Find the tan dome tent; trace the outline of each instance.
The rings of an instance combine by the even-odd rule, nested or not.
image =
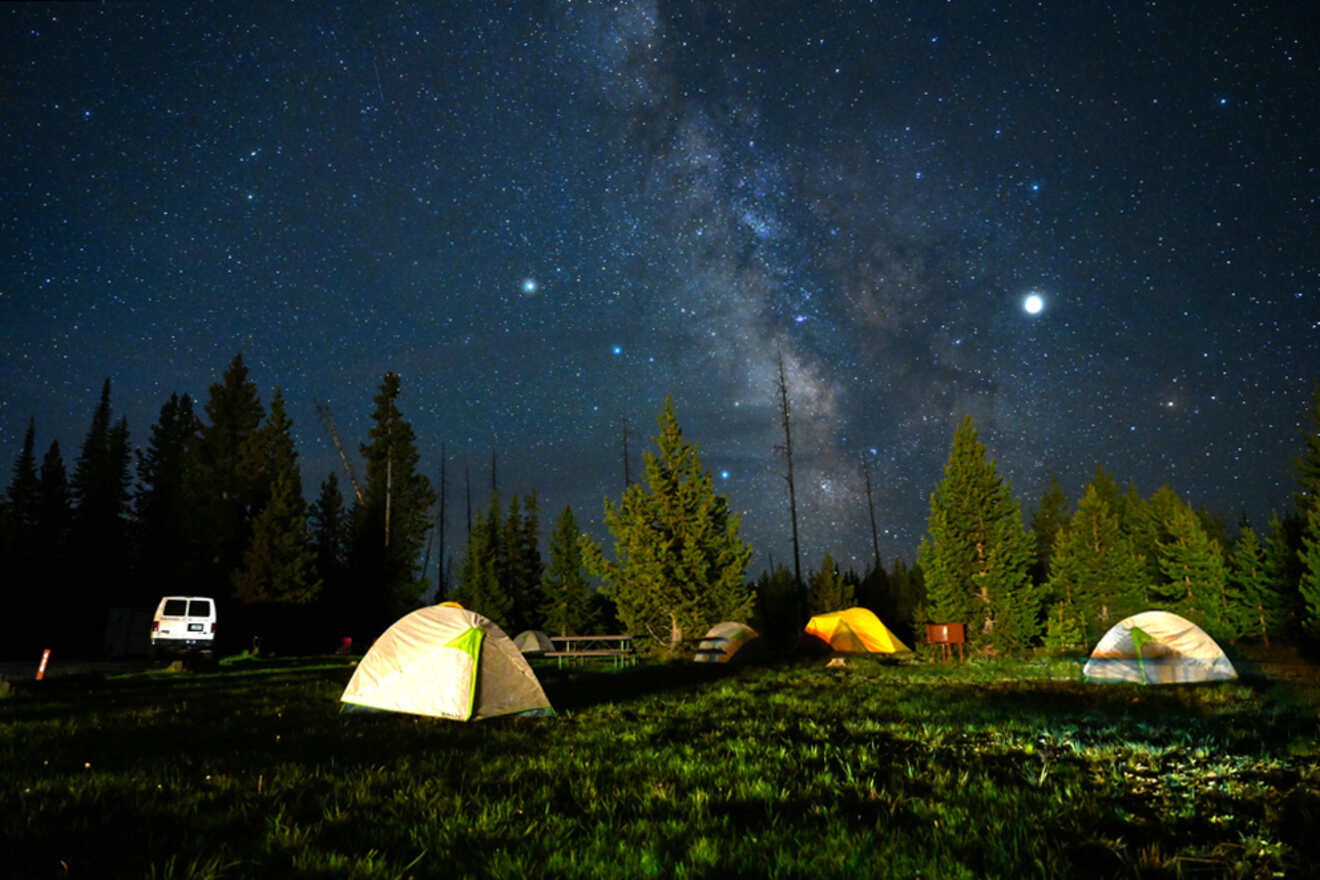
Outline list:
[[[860,607],[855,607],[811,617],[804,630],[807,635],[824,644],[831,650],[837,652],[868,653],[887,653],[910,652],[909,648],[893,635],[871,610]]]
[[[465,721],[552,708],[536,677],[513,642],[495,623],[475,612],[456,607],[438,605],[415,610],[388,628],[360,661],[340,700],[356,706]]]
[[[704,663],[729,663],[747,643],[758,638],[758,634],[747,624],[735,622],[721,622],[712,627],[705,635],[699,645],[694,658],[695,662]]]
[[[526,630],[515,637],[513,641],[516,647],[525,655],[537,655],[554,650],[553,642],[543,631]]]
[[[1114,625],[1100,640],[1083,669],[1083,675],[1089,679],[1124,681],[1154,684],[1185,683],[1230,680],[1237,678],[1236,671],[1215,641],[1198,626],[1175,614],[1163,611],[1147,611],[1127,618]]]

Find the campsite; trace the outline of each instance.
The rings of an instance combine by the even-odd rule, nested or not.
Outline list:
[[[459,723],[407,714],[343,712],[340,700],[358,657],[230,658],[196,669],[151,665],[107,675],[73,674],[38,682],[14,678],[0,709],[4,875],[35,877],[438,877],[442,876],[679,877],[1297,876],[1320,855],[1320,749],[1315,678],[1252,672],[1235,681],[1165,687],[1083,681],[1080,659],[971,660],[961,665],[849,655],[840,667],[813,656],[758,664],[643,663],[623,670],[601,663],[561,669],[547,660],[531,664],[556,714]]]

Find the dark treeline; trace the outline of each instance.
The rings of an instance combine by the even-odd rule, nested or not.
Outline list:
[[[171,396],[150,428],[144,448],[133,450],[126,421],[113,415],[110,383],[107,379],[70,477],[58,443],[51,443],[38,468],[34,423],[29,425],[0,512],[0,547],[6,572],[2,644],[7,655],[28,657],[47,647],[71,657],[104,653],[116,622],[141,627],[141,612],[153,610],[162,595],[214,596],[221,610],[219,637],[222,651],[251,648],[254,635],[283,650],[331,649],[344,636],[367,639],[403,611],[416,606],[426,585],[417,567],[436,495],[420,470],[412,429],[397,408],[399,377],[387,372],[376,394],[369,439],[358,448],[367,468],[361,499],[347,504],[334,474],[323,483],[313,503],[306,503],[289,417],[279,388],[264,405],[241,357],[235,357],[199,411],[188,394]]]
[[[967,418],[957,431],[914,566],[896,558],[887,569],[876,557],[866,572],[840,571],[830,553],[802,577],[780,564],[746,582],[747,547],[738,536],[738,523],[682,434],[669,401],[661,414],[657,456],[647,452],[646,484],[630,482],[618,507],[606,502],[606,521],[615,539],[613,559],[581,532],[572,508],[564,507],[545,534],[548,559],[541,556],[541,513],[536,493],[502,499],[494,478],[486,511],[468,512],[468,537],[456,573],[439,559],[439,596],[481,611],[512,634],[536,628],[558,635],[631,629],[669,651],[693,641],[710,624],[729,615],[750,621],[774,646],[792,648],[808,614],[861,605],[871,609],[911,646],[922,641],[925,622],[966,622],[973,650],[1014,652],[1042,647],[1068,653],[1083,651],[1120,618],[1152,607],[1175,611],[1199,624],[1221,642],[1300,643],[1320,638],[1320,393],[1317,389],[1296,470],[1300,488],[1262,533],[1243,521],[1232,528],[1164,486],[1146,498],[1099,466],[1075,504],[1053,480],[1025,525],[1020,506]],[[307,504],[288,414],[279,388],[264,405],[241,357],[236,356],[200,407],[185,393],[166,400],[141,449],[133,449],[126,419],[115,417],[107,379],[71,471],[57,442],[38,453],[35,422],[29,425],[0,506],[0,557],[6,572],[0,642],[9,656],[32,657],[47,647],[69,656],[96,656],[108,650],[116,624],[138,626],[162,595],[212,595],[221,607],[220,649],[296,651],[330,651],[345,636],[362,646],[400,615],[419,606],[433,585],[426,576],[439,500],[420,463],[413,429],[399,408],[400,378],[387,372],[374,398],[368,438],[356,446],[366,477],[345,487],[330,473]],[[685,547],[680,561],[664,548]]]

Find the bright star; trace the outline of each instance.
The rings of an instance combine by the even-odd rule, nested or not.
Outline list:
[[[722,479],[728,479],[730,476],[730,472],[726,469],[720,470],[720,475]]]
[[[522,289],[525,294],[535,294],[538,288],[537,282],[531,278],[526,278],[522,284]]]
[[[612,347],[612,353],[615,355],[621,355],[622,351],[622,346],[617,344]]]
[[[1035,315],[1040,313],[1043,309],[1045,304],[1042,296],[1036,293],[1032,293],[1025,297],[1022,303],[1023,310],[1029,314]]]

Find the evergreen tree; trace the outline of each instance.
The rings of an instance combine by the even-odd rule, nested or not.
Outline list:
[[[1307,414],[1308,425],[1303,431],[1303,453],[1294,460],[1294,468],[1300,488],[1294,495],[1294,505],[1296,510],[1304,515],[1309,514],[1309,510],[1320,498],[1320,383],[1313,386],[1310,407]]]
[[[322,483],[317,498],[309,509],[309,521],[312,531],[312,542],[316,559],[316,575],[323,585],[320,603],[324,619],[336,634],[346,634],[352,630],[348,625],[354,615],[349,587],[348,566],[351,531],[343,497],[336,475],[332,472]]]
[[[1072,654],[1079,651],[1084,651],[1090,641],[1086,635],[1082,617],[1068,600],[1061,600],[1052,604],[1047,613],[1044,645],[1047,650],[1059,654]]]
[[[242,566],[232,576],[234,597],[246,604],[304,605],[314,600],[323,585],[316,573],[316,553],[308,527],[306,508],[292,435],[292,424],[287,415],[281,392],[277,389],[272,400],[268,417],[260,429],[251,435],[244,451],[249,471],[257,473],[264,502],[253,519],[251,538],[244,553]]]
[[[39,525],[40,507],[40,484],[35,455],[35,421],[30,419],[20,454],[14,464],[7,495],[12,530],[11,539],[19,549],[31,547],[35,539]]]
[[[785,565],[776,565],[772,571],[766,571],[761,574],[753,588],[756,597],[755,612],[752,625],[766,641],[781,650],[790,649],[800,634],[805,623],[800,614],[800,593],[793,573]]]
[[[58,442],[53,440],[43,459],[40,472],[40,490],[37,517],[38,525],[36,539],[38,557],[43,560],[56,582],[64,582],[68,565],[69,541],[72,524],[73,508],[70,485]]]
[[[1069,502],[1057,477],[1052,475],[1049,483],[1043,492],[1040,502],[1031,517],[1031,529],[1036,545],[1036,561],[1032,568],[1032,580],[1038,584],[1045,584],[1050,578],[1050,566],[1055,539],[1058,531],[1066,526],[1069,520]]]
[[[894,558],[888,577],[893,605],[893,624],[891,629],[909,644],[913,644],[924,630],[920,628],[929,619],[925,609],[927,600],[923,572],[919,565],[910,565],[901,558]]]
[[[192,461],[200,423],[196,416],[190,396],[173,394],[160,410],[158,421],[151,427],[147,449],[137,451],[137,490],[134,498],[136,567],[140,586],[139,603],[145,606],[161,595],[177,591],[179,584],[194,582],[202,573],[196,562],[198,537],[194,528],[194,472]]]
[[[85,654],[99,652],[103,639],[106,613],[109,608],[133,600],[127,548],[129,502],[129,465],[130,457],[128,427],[125,418],[113,423],[110,402],[110,383],[107,379],[71,478],[71,494],[75,505],[71,539],[77,564],[74,592],[80,620],[69,629],[75,653]]]
[[[1218,544],[1210,538],[1193,510],[1185,504],[1168,512],[1165,525],[1170,537],[1158,543],[1159,563],[1166,580],[1152,588],[1152,599],[1199,623],[1217,640],[1234,640],[1238,635],[1232,610],[1234,603],[1229,594],[1222,552]]]
[[[584,535],[583,552],[589,571],[601,577],[624,625],[651,647],[675,649],[685,637],[696,637],[721,620],[744,620],[754,605],[754,593],[741,581],[752,550],[739,536],[740,523],[725,497],[715,494],[709,472],[700,464],[697,446],[686,441],[675,417],[672,401],[667,399],[659,418],[658,452],[644,454],[646,483],[628,486],[618,507],[606,499],[604,520],[614,538],[614,559],[607,560],[599,546]]]
[[[1052,556],[1051,576],[1048,582],[1049,623],[1062,635],[1070,637],[1076,629],[1084,642],[1092,643],[1116,621],[1143,609],[1146,605],[1143,562],[1133,549],[1131,541],[1121,533],[1118,515],[1112,511],[1100,488],[1093,483],[1087,486],[1082,500],[1067,526],[1057,531]]]
[[[3,641],[2,651],[13,656],[27,656],[38,647],[33,641],[32,622],[44,605],[44,595],[37,585],[43,564],[54,563],[59,559],[46,557],[39,552],[38,541],[42,535],[41,508],[42,496],[35,455],[35,422],[30,419],[20,454],[15,461],[5,499],[3,523],[3,541],[4,587],[1,592],[7,611],[0,616],[0,637]]]
[[[516,495],[512,498],[506,518],[502,543],[505,552],[503,563],[503,583],[512,603],[508,623],[514,633],[528,629],[541,627],[544,598],[541,587],[544,566],[539,553],[539,515],[537,498],[535,492],[520,501]]]
[[[204,567],[197,591],[221,600],[230,596],[232,574],[240,568],[250,537],[252,520],[259,508],[259,499],[270,490],[262,485],[251,454],[252,437],[259,429],[266,413],[240,353],[229,363],[220,383],[212,384],[204,409],[208,422],[201,425],[198,432],[195,479],[196,485],[192,492],[199,529],[200,559]]]
[[[1275,511],[1271,518],[1266,546],[1267,566],[1273,577],[1280,599],[1282,624],[1280,629],[1291,636],[1300,635],[1305,614],[1299,586],[1303,573],[1303,566],[1300,556],[1306,520],[1294,512],[1281,519]]]
[[[590,608],[591,592],[579,542],[582,532],[570,506],[565,506],[561,512],[549,541],[549,563],[545,571],[542,586],[545,604],[542,616],[547,630],[562,635],[580,635],[591,630]]]
[[[1266,546],[1261,543],[1253,529],[1245,522],[1241,525],[1239,537],[1228,560],[1227,576],[1242,604],[1237,616],[1242,635],[1260,639],[1268,649],[1270,633],[1277,633],[1282,621],[1283,603],[1277,587],[1277,572],[1272,571]]]
[[[826,613],[852,607],[855,603],[854,587],[842,578],[832,557],[827,551],[824,557],[820,568],[808,577],[808,614]]]
[[[1315,638],[1320,638],[1320,499],[1313,499],[1307,514],[1306,524],[1302,539],[1302,549],[1299,555],[1302,571],[1298,586],[1299,593],[1303,604],[1302,630]]]
[[[957,430],[943,479],[930,499],[929,538],[923,536],[918,559],[924,573],[930,614],[935,622],[966,622],[969,642],[985,644],[997,650],[1013,650],[1024,646],[1039,635],[1040,626],[1037,617],[1042,591],[1030,581],[1029,570],[1034,558],[1034,538],[1022,528],[1020,510],[1007,485],[999,477],[993,460],[987,461],[985,447],[979,442],[974,422],[969,415]]]
[[[430,525],[429,512],[436,499],[427,477],[421,472],[413,429],[398,408],[397,401],[402,389],[399,375],[387,371],[375,397],[368,443],[359,447],[366,464],[365,502],[354,510],[353,572],[357,583],[369,585],[374,592],[361,598],[362,621],[378,630],[417,606],[429,585],[418,563]]]
[[[1182,595],[1177,585],[1172,585],[1161,564],[1160,546],[1174,540],[1173,521],[1181,517],[1184,523],[1192,508],[1168,485],[1155,490],[1148,501],[1135,497],[1128,505],[1128,516],[1122,521],[1124,532],[1132,539],[1134,548],[1145,561],[1149,600],[1153,602],[1172,602],[1167,597],[1171,594]]]
[[[477,516],[469,533],[454,599],[467,608],[477,611],[503,627],[508,625],[514,608],[514,596],[506,589],[505,569],[508,554],[499,497],[494,493],[487,514]]]
[[[855,591],[854,603],[874,611],[881,620],[888,622],[897,619],[889,577],[882,563],[874,559],[874,545],[873,548],[873,563],[858,581]]]

